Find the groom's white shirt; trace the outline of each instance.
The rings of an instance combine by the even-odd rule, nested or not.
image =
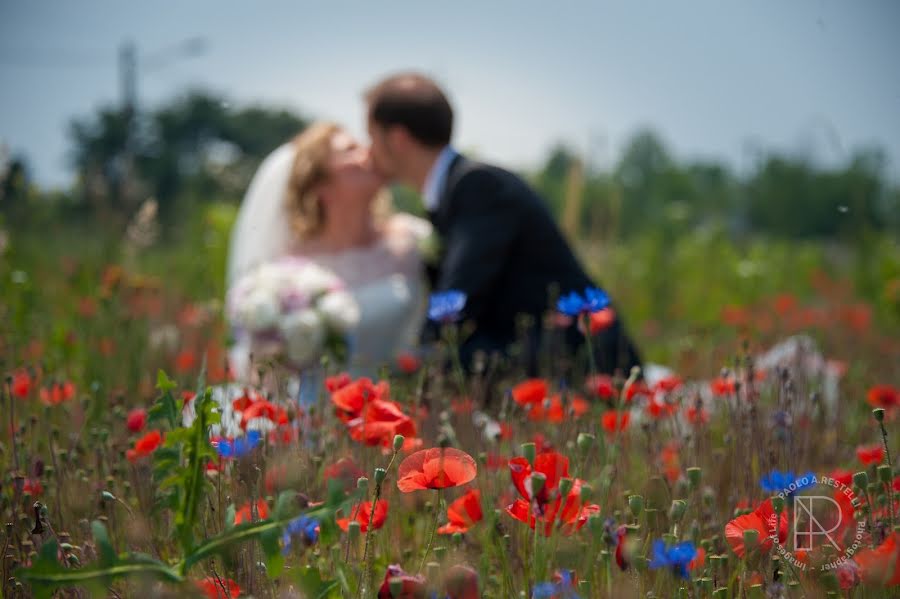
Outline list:
[[[450,165],[458,153],[451,145],[447,145],[441,151],[431,168],[425,181],[424,187],[422,191],[423,195],[423,202],[427,211],[433,212],[437,209],[440,198],[441,192],[445,184]]]

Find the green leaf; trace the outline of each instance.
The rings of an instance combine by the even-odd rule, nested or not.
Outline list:
[[[106,527],[99,521],[96,520],[91,523],[91,527],[94,540],[99,552],[99,562],[101,566],[108,566],[116,563],[116,553],[111,543]]]
[[[310,599],[325,599],[339,596],[340,583],[336,580],[322,580],[321,575],[318,569],[308,566],[299,570],[296,576],[296,580],[299,586],[303,591],[304,595]]]
[[[176,583],[182,582],[183,578],[172,568],[143,554],[133,554],[121,559],[115,556],[109,543],[105,528],[101,526],[93,526],[94,536],[101,553],[101,561],[88,567],[77,569],[66,568],[57,561],[58,545],[54,540],[43,544],[38,557],[30,568],[20,568],[14,572],[15,577],[30,586],[35,599],[50,599],[56,589],[67,587],[80,587],[88,589],[94,597],[104,597],[111,580],[137,575],[150,577],[159,580]]]
[[[280,575],[283,569],[284,563],[284,558],[280,541],[282,530],[281,528],[272,528],[260,533],[259,540],[266,558],[266,567],[267,573],[270,578],[274,578]]]

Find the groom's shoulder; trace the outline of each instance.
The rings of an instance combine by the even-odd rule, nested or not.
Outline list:
[[[533,194],[534,192],[520,176],[502,167],[489,163],[471,159],[461,155],[452,168],[448,187],[452,189],[479,188],[487,187],[495,189],[501,188],[506,191],[517,194],[524,193]]]

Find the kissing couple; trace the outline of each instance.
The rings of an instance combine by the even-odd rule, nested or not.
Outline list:
[[[346,366],[350,373],[374,375],[380,366],[396,364],[397,356],[417,351],[427,339],[434,339],[435,327],[427,318],[429,294],[453,291],[465,299],[459,319],[465,323],[459,346],[460,361],[468,368],[476,356],[508,356],[514,343],[522,349],[514,354],[530,377],[538,375],[540,347],[553,342],[553,351],[578,352],[589,333],[597,372],[628,374],[640,361],[636,348],[627,335],[618,309],[606,311],[606,321],[599,328],[579,326],[577,319],[564,319],[555,331],[544,326],[546,315],[557,307],[555,298],[596,288],[558,228],[544,201],[520,177],[503,169],[465,157],[452,146],[454,111],[443,90],[431,78],[412,72],[393,75],[372,86],[364,95],[369,144],[361,144],[336,123],[314,122],[264,160],[252,180],[232,232],[227,275],[228,286],[258,265],[287,257],[301,257],[335,274],[357,305]],[[429,220],[391,210],[387,184],[403,184],[420,193]],[[240,381],[253,370],[253,346],[239,335],[230,355],[231,369]]]

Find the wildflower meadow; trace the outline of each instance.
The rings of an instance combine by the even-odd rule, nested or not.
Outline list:
[[[631,320],[648,362],[644,369],[609,377],[592,371],[586,355],[564,358],[546,344],[540,378],[528,378],[516,360],[484,361],[466,376],[454,361],[454,345],[467,329],[453,319],[465,298],[446,296],[433,302],[431,316],[447,332],[426,353],[399,355],[375,377],[350,377],[336,359],[325,359],[312,401],[299,402],[290,376],[274,368],[263,375],[271,383],[259,388],[231,382],[220,270],[228,221],[210,209],[191,235],[164,247],[143,251],[126,238],[88,238],[73,226],[41,234],[9,231],[0,273],[0,353],[3,372],[0,504],[3,597],[433,597],[457,599],[535,597],[890,597],[900,583],[900,490],[896,319],[885,307],[855,295],[848,269],[827,269],[821,255],[778,290],[766,277],[754,292],[732,288],[711,319],[699,320],[689,307],[702,273],[687,272],[667,300],[683,312],[660,321],[641,315],[645,282],[625,270],[607,289],[562,297],[545,319],[550,340],[563,319],[580,319],[584,330],[599,331],[610,322],[609,295]],[[706,285],[719,290],[741,265],[722,253],[706,265]],[[612,249],[593,262],[594,247],[582,245],[587,262],[602,271],[617,259]],[[694,249],[680,245],[667,260],[675,273]],[[777,247],[752,259],[773,270]]]

